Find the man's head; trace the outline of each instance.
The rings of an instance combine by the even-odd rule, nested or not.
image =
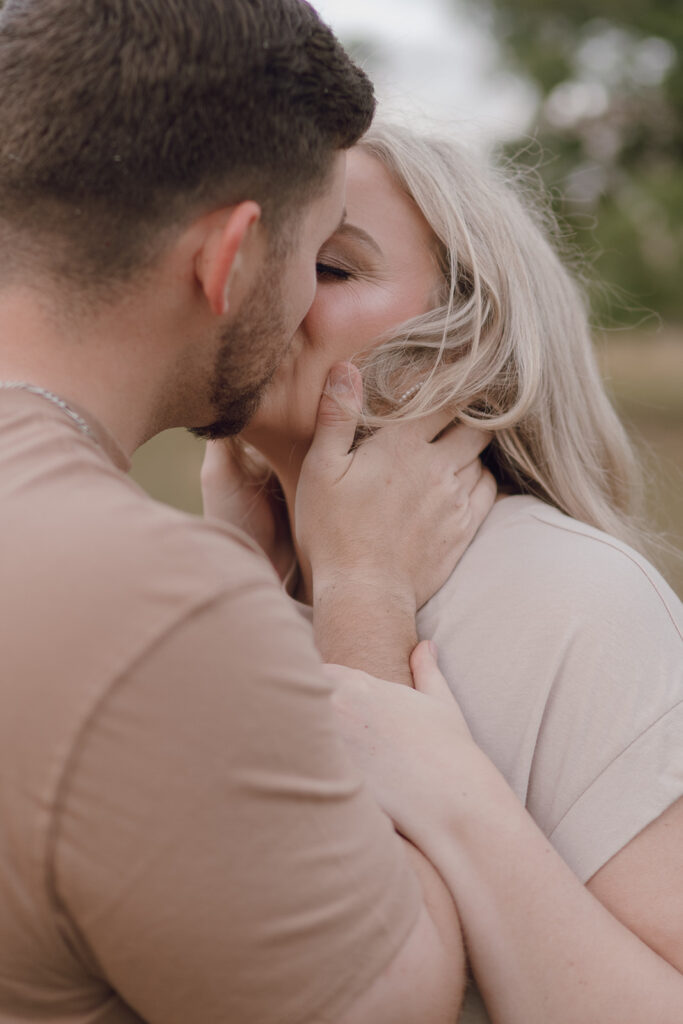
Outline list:
[[[339,153],[360,138],[373,117],[373,86],[306,2],[291,0],[6,0],[0,15],[0,288],[38,274],[92,304],[108,301],[141,282],[190,224],[219,210],[245,211],[229,239],[213,249],[226,281],[235,282],[234,267],[252,244],[252,260],[243,261],[254,287],[241,289],[246,306],[230,300],[230,316],[222,306],[214,276],[199,277],[215,319],[213,337],[224,342],[212,358],[235,372],[249,319],[261,336],[251,337],[251,346],[269,346],[268,359],[248,357],[262,377],[241,388],[239,371],[230,377],[251,406],[286,348],[290,325],[278,303],[290,285],[280,282],[279,266],[296,261],[292,254],[310,209],[338,177]],[[240,416],[215,406],[216,421],[238,421]],[[259,299],[256,289],[258,276],[271,278]],[[254,256],[254,235],[264,242],[259,262]],[[307,254],[307,274],[314,274],[315,252]]]
[[[319,190],[336,151],[351,146],[369,125],[374,108],[371,86],[308,4],[293,0],[6,0],[0,16],[0,242],[0,267],[0,282],[27,256],[40,255],[57,275],[102,288],[136,274],[163,242],[164,233],[201,210],[253,200],[261,206],[264,226],[275,232],[292,209]]]
[[[256,410],[264,390],[294,339],[297,329],[312,304],[317,284],[317,256],[322,245],[338,227],[344,214],[346,165],[345,154],[337,153],[326,179],[326,188],[301,209],[295,222],[283,229],[269,245],[265,257],[254,265],[253,250],[258,243],[258,235],[247,237],[241,246],[239,267],[232,264],[228,302],[239,302],[237,316],[221,318],[214,329],[215,346],[205,345],[203,350],[211,354],[213,362],[205,377],[209,382],[209,396],[214,414],[211,421],[192,431],[199,436],[214,439],[239,433]],[[209,252],[207,269],[200,263],[197,272],[204,288],[219,311],[224,300],[220,257],[205,245]],[[225,227],[216,233],[215,247],[229,253],[231,232],[247,221],[252,204],[244,203],[232,209]],[[250,260],[255,269],[251,274],[240,273]],[[241,283],[244,287],[243,294],[236,294]]]

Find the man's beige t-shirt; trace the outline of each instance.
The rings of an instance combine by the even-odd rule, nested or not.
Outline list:
[[[155,503],[125,476],[126,458],[95,423],[96,444],[59,409],[37,395],[0,391],[0,1023],[61,1020],[65,1024],[294,1024],[334,1018],[391,962],[418,916],[417,888],[391,826],[369,798],[337,742],[329,697],[309,628],[285,600],[270,566],[239,531],[187,516]]]

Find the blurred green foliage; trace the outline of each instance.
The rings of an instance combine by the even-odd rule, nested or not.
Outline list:
[[[551,193],[556,211],[592,264],[596,278],[615,286],[597,290],[594,303],[598,320],[607,325],[642,323],[650,311],[683,324],[683,8],[679,0],[469,0],[473,17],[485,17],[502,44],[503,54],[512,68],[534,82],[539,94],[532,144],[511,146],[513,156],[538,168]]]

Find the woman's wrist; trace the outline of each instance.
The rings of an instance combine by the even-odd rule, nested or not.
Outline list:
[[[407,825],[407,834],[440,871],[455,896],[470,873],[470,864],[477,866],[483,849],[497,846],[506,830],[519,831],[528,816],[526,811],[495,766],[472,739],[459,739],[457,763],[436,764],[436,777],[430,792],[425,794],[425,805],[414,827]]]

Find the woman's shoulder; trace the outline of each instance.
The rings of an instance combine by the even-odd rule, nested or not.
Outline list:
[[[638,609],[641,616],[648,607],[655,616],[667,619],[679,638],[683,638],[683,605],[661,574],[645,557],[623,542],[589,525],[572,518],[533,496],[508,496],[497,502],[454,575],[453,581],[462,587],[466,576],[488,576],[490,582],[495,579],[496,589],[523,601],[550,603],[557,608],[570,607],[574,614],[581,613],[585,616],[610,609],[612,618],[617,607]]]
[[[630,547],[592,527],[572,519],[532,497],[518,496],[499,500],[447,583],[421,610],[418,620],[419,635],[436,641],[440,663],[476,739],[574,870],[585,880],[680,795],[681,759],[680,729],[683,722],[683,614],[681,602],[654,567]],[[631,792],[631,800],[618,802],[622,793]]]

